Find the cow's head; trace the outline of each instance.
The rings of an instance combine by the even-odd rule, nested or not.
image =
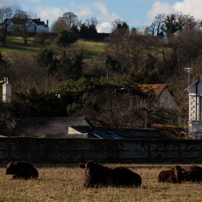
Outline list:
[[[15,174],[16,170],[16,162],[12,162],[12,161],[8,163],[6,169],[6,174]]]
[[[95,176],[96,174],[97,169],[101,166],[100,165],[95,163],[96,162],[90,161],[89,161],[84,165],[85,164],[80,164],[81,169],[82,168],[85,168],[85,185],[83,186],[90,187],[88,186],[93,186],[93,183],[92,185]]]
[[[176,166],[172,169],[176,178],[177,182],[179,182],[183,181],[183,177],[184,179],[182,171],[185,169],[183,169],[179,166]]]
[[[91,180],[94,176],[96,173],[96,171],[99,167],[99,165],[92,161],[88,161],[85,165],[85,173],[89,180]]]

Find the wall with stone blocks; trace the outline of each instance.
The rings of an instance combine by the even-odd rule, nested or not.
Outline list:
[[[202,140],[157,140],[142,141],[132,140],[117,140],[83,139],[39,138],[0,138],[0,162],[7,162],[11,160],[27,160],[36,163],[75,163],[84,162],[91,160],[102,163],[202,163]]]

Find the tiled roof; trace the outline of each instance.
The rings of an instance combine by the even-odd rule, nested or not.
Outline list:
[[[167,84],[137,84],[140,88],[141,91],[145,93],[149,93],[154,94],[158,96],[160,95],[167,86]]]

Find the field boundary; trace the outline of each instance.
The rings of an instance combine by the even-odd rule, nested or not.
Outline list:
[[[111,140],[89,139],[76,139],[54,138],[0,138],[0,162],[6,162],[12,160],[28,160],[35,163],[72,163],[85,162],[89,160],[93,160],[97,162],[110,163],[202,163],[202,140],[150,140],[146,141],[142,140]]]

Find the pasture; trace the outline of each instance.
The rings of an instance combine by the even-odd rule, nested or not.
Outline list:
[[[31,202],[42,201],[44,202],[49,201],[85,202],[101,201],[104,202],[124,202],[147,201],[151,202],[156,201],[166,201],[171,202],[182,201],[191,202],[202,201],[202,183],[187,183],[178,184],[158,183],[157,179],[160,171],[162,170],[171,168],[174,165],[148,165],[132,164],[122,165],[141,175],[142,179],[142,184],[141,188],[117,188],[113,187],[99,188],[89,188],[87,189],[83,187],[84,181],[84,170],[78,167],[78,165],[39,165],[33,164],[39,172],[39,178],[37,179],[26,180],[20,179],[14,180],[11,175],[5,175],[5,169],[6,165],[2,165],[0,169],[0,201],[27,201]],[[121,166],[119,165],[105,165],[108,166]],[[182,167],[186,167],[188,165],[181,165]]]

